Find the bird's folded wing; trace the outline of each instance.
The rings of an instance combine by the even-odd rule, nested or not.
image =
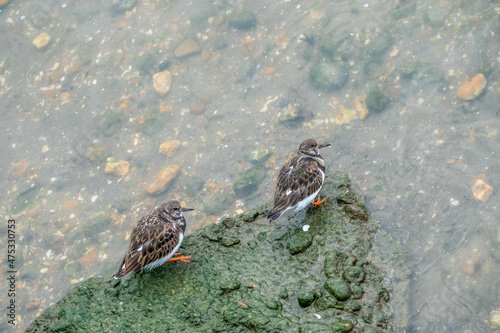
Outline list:
[[[291,161],[282,168],[279,175],[278,183],[275,195],[275,203],[273,210],[279,211],[294,206],[302,200],[311,195],[320,189],[322,184],[322,175],[319,169],[318,163],[312,159],[301,159],[293,168],[290,168],[292,164]]]
[[[179,240],[179,232],[170,224],[160,224],[144,228],[134,229],[132,236],[131,243],[120,268],[121,271],[124,263],[125,264],[124,271],[118,273],[125,275],[129,272],[136,272],[141,268],[157,260],[162,258],[172,252]]]

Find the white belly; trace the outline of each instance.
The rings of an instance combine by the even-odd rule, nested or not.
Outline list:
[[[178,243],[171,253],[170,253],[166,256],[162,258],[158,259],[151,263],[145,266],[144,269],[152,269],[154,268],[162,265],[170,259],[172,258],[179,248],[182,242],[183,238],[183,234],[181,232],[179,235],[179,241]]]
[[[291,209],[295,208],[295,210],[293,211],[297,212],[303,209],[313,202],[316,197],[319,193],[322,187],[321,185],[320,188],[314,193],[307,197],[301,201],[295,206],[293,207],[288,208]],[[318,169],[322,176],[322,184],[323,184],[325,176],[324,172],[319,168]]]

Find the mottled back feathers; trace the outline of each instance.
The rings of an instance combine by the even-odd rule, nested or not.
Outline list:
[[[169,257],[165,261],[172,257],[176,249],[179,245],[185,231],[186,225],[185,219],[182,215],[182,211],[193,210],[188,208],[183,208],[177,201],[171,201],[163,204],[154,211],[140,219],[132,231],[130,244],[126,254],[121,263],[118,271],[115,275],[115,278],[120,278],[132,272],[136,272],[149,265],[155,267],[154,263],[164,258]]]
[[[274,207],[264,215],[271,220],[277,219],[284,211],[295,207],[304,200],[310,197],[321,189],[323,183],[325,170],[324,161],[319,153],[319,149],[330,145],[328,144],[318,144],[315,139],[310,139],[303,142],[300,146],[297,154],[282,167],[278,177],[278,181],[274,198]]]

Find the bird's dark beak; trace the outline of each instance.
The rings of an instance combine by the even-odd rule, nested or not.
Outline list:
[[[191,211],[195,209],[192,208],[182,207],[182,211],[184,212],[187,211]]]
[[[320,149],[326,147],[331,146],[331,144],[329,143],[325,143],[327,142],[320,144],[319,147]]]

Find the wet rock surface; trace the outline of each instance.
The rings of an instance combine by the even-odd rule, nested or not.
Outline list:
[[[393,311],[389,305],[390,287],[383,282],[386,273],[374,264],[368,257],[380,224],[365,214],[351,215],[349,211],[365,210],[358,195],[350,188],[348,176],[342,172],[327,175],[322,192],[329,199],[318,208],[310,208],[296,215],[287,213],[280,219],[272,223],[260,216],[270,207],[261,207],[206,227],[185,238],[180,251],[186,255],[192,255],[191,263],[170,263],[153,270],[131,275],[121,280],[113,280],[109,271],[105,276],[91,278],[78,285],[55,305],[49,308],[30,325],[26,332],[114,332],[123,331],[146,332],[153,331],[194,332],[390,332],[406,328],[407,318],[399,317],[396,327],[391,319]],[[286,245],[299,233],[304,233],[302,226],[307,224],[313,242],[302,252],[292,255]],[[398,309],[407,308],[407,298],[398,301]],[[346,201],[346,192],[351,199]]]

